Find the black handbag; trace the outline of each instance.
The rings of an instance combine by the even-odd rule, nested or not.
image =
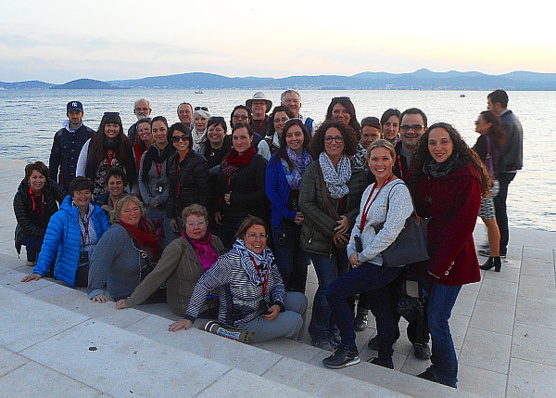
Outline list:
[[[383,262],[383,266],[388,267],[400,267],[405,265],[419,262],[429,260],[427,248],[428,224],[429,220],[418,216],[415,210],[412,215],[406,219],[404,226],[394,242],[386,249],[381,254]],[[404,184],[402,180],[398,183],[393,185],[388,193],[387,212],[388,214],[390,194],[395,185]],[[377,234],[383,227],[385,223],[383,223],[373,226]],[[412,199],[414,210],[415,207]]]

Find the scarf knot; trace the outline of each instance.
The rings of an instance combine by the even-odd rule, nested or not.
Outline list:
[[[346,183],[351,179],[352,172],[350,160],[347,156],[343,155],[336,168],[326,153],[327,152],[322,152],[319,156],[319,161],[322,171],[324,180],[327,188],[330,194],[333,199],[341,199],[349,193],[349,188]]]

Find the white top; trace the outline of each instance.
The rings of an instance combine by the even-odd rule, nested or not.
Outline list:
[[[379,254],[394,242],[404,226],[406,220],[413,212],[413,207],[411,197],[408,189],[402,181],[397,179],[390,182],[380,190],[380,193],[377,188],[373,194],[376,198],[369,209],[363,231],[359,231],[359,228],[364,207],[375,183],[371,184],[364,192],[361,200],[360,211],[353,228],[347,250],[348,258],[352,253],[357,253],[355,243],[355,236],[361,236],[363,250],[358,256],[360,262],[369,262],[376,265],[382,265],[382,258]],[[383,228],[376,234],[373,226],[380,224],[384,222]],[[388,205],[388,196],[390,196],[389,201]],[[388,207],[388,215],[386,213]]]

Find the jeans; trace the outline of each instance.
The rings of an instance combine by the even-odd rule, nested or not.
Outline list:
[[[339,330],[342,340],[342,345],[349,349],[357,349],[356,336],[353,325],[352,315],[348,301],[349,297],[359,293],[367,292],[370,306],[376,316],[376,320],[380,359],[391,359],[393,352],[392,346],[395,340],[395,327],[390,298],[390,289],[389,285],[400,273],[402,268],[392,268],[379,266],[369,263],[365,263],[360,266],[352,269],[332,283],[326,291],[326,297]]]
[[[333,246],[331,256],[326,256],[309,253],[309,256],[312,262],[316,272],[319,285],[314,297],[312,311],[312,315],[308,330],[312,340],[319,340],[328,339],[329,335],[334,332],[334,323],[325,293],[326,290],[331,283],[348,270],[348,260],[346,250],[340,250]]]
[[[308,305],[307,299],[304,294],[297,292],[286,292],[284,304],[286,311],[282,312],[273,320],[267,320],[261,315],[249,322],[239,326],[241,329],[253,331],[254,334],[252,342],[255,343],[271,340],[279,337],[296,338],[303,325],[303,317]]]
[[[287,291],[293,291],[305,293],[308,269],[308,261],[306,253],[302,250],[300,240],[301,226],[296,224],[292,221],[284,218],[277,228],[272,227],[272,233],[274,241],[276,261]]]
[[[27,261],[34,262],[37,260],[38,253],[40,252],[43,242],[43,237],[32,236],[24,235],[23,238],[23,245],[26,246]]]
[[[432,352],[431,361],[437,373],[440,383],[456,388],[457,384],[458,362],[448,322],[454,305],[462,286],[446,286],[434,283],[431,283],[428,288],[429,292],[428,310],[427,311],[429,328],[432,340]]]
[[[517,173],[506,173],[498,173],[498,180],[500,187],[498,194],[493,198],[496,218],[500,232],[500,255],[507,255],[507,246],[509,242],[509,228],[508,223],[507,208],[506,204],[509,185],[515,177]]]

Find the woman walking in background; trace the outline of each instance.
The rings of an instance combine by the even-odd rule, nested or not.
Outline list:
[[[490,194],[486,197],[482,199],[479,214],[487,228],[488,240],[489,244],[488,261],[479,268],[485,270],[489,270],[494,267],[495,271],[499,272],[501,268],[500,247],[500,231],[496,219],[493,199],[497,194],[499,190],[499,184],[497,180],[498,168],[498,163],[500,156],[500,149],[505,142],[505,135],[499,119],[497,115],[490,111],[482,111],[476,122],[476,131],[480,136],[473,148],[477,153],[483,162],[492,180],[492,186]],[[483,254],[483,250],[479,250],[479,254]]]

